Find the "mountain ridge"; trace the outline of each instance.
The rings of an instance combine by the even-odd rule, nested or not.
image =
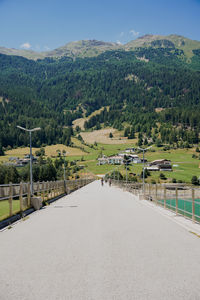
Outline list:
[[[118,43],[111,42],[107,42],[95,40],[83,40],[70,42],[66,44],[51,51],[42,52],[38,52],[31,50],[21,50],[12,48],[0,47],[0,54],[19,56],[34,60],[48,58],[60,58],[66,56],[73,58],[80,57],[92,57],[97,56],[102,53],[107,51],[118,50],[130,51],[134,50],[138,48],[150,48],[148,47],[157,48],[175,48],[179,49],[183,51],[185,56],[190,59],[194,55],[193,50],[197,50],[200,49],[200,41],[190,39],[180,35],[172,34],[166,36],[164,35],[157,35],[147,34],[142,36],[123,45]]]

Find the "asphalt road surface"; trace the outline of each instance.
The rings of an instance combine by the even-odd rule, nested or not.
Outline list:
[[[57,300],[119,300],[150,299],[154,300],[185,299],[189,300],[200,299],[200,239],[196,236],[166,217],[135,199],[133,195],[114,187],[105,186],[101,187],[100,180],[89,185],[59,200],[53,204],[33,214],[27,219],[0,233],[0,300],[7,300],[33,300]]]

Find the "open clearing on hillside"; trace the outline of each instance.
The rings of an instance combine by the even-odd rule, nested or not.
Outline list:
[[[74,127],[78,126],[82,129],[80,130],[84,130],[84,125],[85,121],[89,120],[92,116],[94,116],[98,114],[103,110],[105,109],[103,108],[107,108],[108,110],[109,106],[105,107],[103,107],[100,109],[95,111],[87,117],[83,118],[80,118],[73,121],[73,128],[76,128]]]
[[[69,156],[74,156],[83,155],[86,153],[81,150],[76,148],[70,147],[68,147],[64,145],[60,144],[55,144],[57,145],[46,146],[45,149],[45,154],[48,156],[57,156],[57,154],[58,154],[56,150],[60,150],[62,152],[64,150],[66,151],[66,155]]]
[[[91,144],[92,144],[95,142],[101,143],[104,144],[131,144],[131,143],[135,144],[136,142],[136,140],[132,140],[122,137],[120,137],[120,132],[117,130],[113,128],[105,128],[107,129],[95,130],[91,132],[81,132],[81,135],[85,142]],[[109,138],[109,134],[111,133],[113,134],[113,138]]]
[[[45,151],[45,155],[48,157],[56,157],[58,154],[57,150],[59,150],[62,152],[64,149],[66,152],[66,156],[76,156],[85,155],[85,152],[77,148],[69,147],[66,146],[61,144],[55,144],[57,145],[53,145],[44,147]],[[23,158],[24,156],[25,155],[30,153],[30,149],[29,147],[25,147],[23,148],[18,148],[6,151],[5,154],[5,156],[1,156],[0,159],[0,161],[8,161],[10,157],[16,157]],[[40,149],[38,148],[32,148],[32,152],[34,156],[35,154],[35,152]]]

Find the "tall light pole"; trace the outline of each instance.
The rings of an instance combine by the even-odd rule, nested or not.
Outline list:
[[[65,167],[66,163],[66,158],[65,160],[66,156],[67,153],[69,153],[64,150],[62,150],[62,154],[59,150],[58,154],[61,156],[59,157],[63,156],[64,158],[64,165],[63,163],[64,167],[64,172],[63,176],[64,178],[63,177],[64,181],[64,187],[66,192],[66,171]]]
[[[148,149],[152,147],[153,146],[150,146],[144,149],[139,147],[137,148],[142,151],[143,151],[143,195],[145,191],[145,176],[144,171],[145,173],[144,168],[145,164],[144,159],[144,152],[148,150]]]
[[[18,128],[25,131],[29,132],[30,140],[30,187],[31,195],[33,195],[33,183],[32,168],[32,134],[31,136],[32,132],[37,131],[42,129],[40,127],[31,129],[27,129],[23,127],[19,126],[16,127]]]
[[[64,150],[63,149],[62,154],[64,158],[64,182],[65,184],[66,176],[65,163],[66,162],[65,159],[66,155],[66,151]]]

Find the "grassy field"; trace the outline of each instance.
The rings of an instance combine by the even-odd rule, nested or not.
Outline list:
[[[9,217],[9,204],[8,200],[3,200],[5,201],[0,201],[0,220],[2,220],[8,217]],[[19,200],[14,200],[13,203],[13,212],[14,214],[20,211],[20,209]]]
[[[85,154],[85,152],[84,152],[80,149],[72,147],[68,147],[64,145],[60,144],[55,144],[57,145],[53,145],[44,147],[46,157],[56,157],[58,154],[57,150],[60,150],[61,152],[64,150],[66,151],[66,155],[69,156],[81,156]],[[0,156],[0,162],[4,162],[9,161],[9,158],[12,157],[16,157],[23,158],[24,156],[25,155],[30,153],[30,148],[26,147],[21,148],[20,146],[20,148],[12,149],[13,150],[8,150],[5,152],[5,156]],[[32,152],[34,156],[35,154],[35,152],[40,149],[38,148],[32,148]]]
[[[105,129],[90,131],[92,132],[82,132],[81,135],[83,139],[86,143],[92,144],[96,142],[104,144],[112,144],[110,145],[117,144],[131,144],[129,143],[135,144],[137,141],[137,139],[129,140],[128,139],[123,137],[123,133],[113,128],[103,128]],[[111,132],[113,136],[113,138],[110,138],[109,135]]]
[[[156,180],[158,182],[171,182],[172,178],[174,178],[177,180],[181,180],[187,183],[191,183],[191,179],[195,174],[198,178],[200,175],[200,161],[191,157],[195,153],[195,149],[180,149],[167,151],[167,152],[155,147],[155,152],[148,151],[145,155],[148,161],[152,161],[156,159],[161,159],[163,158],[171,160],[173,168],[173,172],[163,172],[167,178],[167,180],[161,180],[159,177],[161,172],[150,172],[151,176],[150,176],[145,180],[150,183],[152,179]],[[81,161],[82,166],[83,164],[95,174],[104,174],[111,171],[115,169],[120,169],[118,170],[125,176],[126,171],[124,166],[104,165],[99,166],[97,159],[99,154],[102,153],[107,156],[115,154],[124,149],[129,145],[108,145],[98,144],[98,149],[100,150],[95,150],[91,153],[84,157],[85,161]],[[134,164],[131,166],[129,166],[129,172],[134,173],[138,175],[142,173],[143,164]],[[142,154],[138,154],[141,158],[142,158]]]

